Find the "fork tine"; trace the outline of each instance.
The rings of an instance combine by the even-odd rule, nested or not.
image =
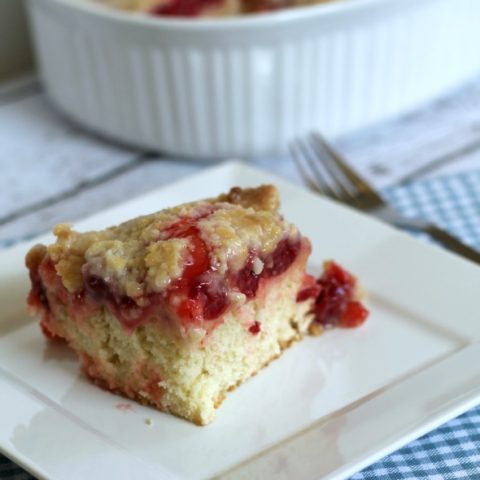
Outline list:
[[[291,143],[291,150],[294,160],[298,167],[301,174],[309,183],[313,185],[316,190],[332,198],[338,199],[338,194],[325,179],[324,175],[320,170],[320,168],[312,153],[308,144],[304,140],[298,139]]]
[[[331,156],[329,151],[324,148],[316,139],[312,133],[308,137],[311,147],[311,148],[316,156],[317,163],[321,163],[321,164],[334,184],[338,193],[338,197],[343,201],[352,205],[356,204],[356,188],[340,168]]]
[[[327,141],[319,132],[314,132],[312,136],[323,148],[328,153],[330,157],[342,171],[349,180],[355,187],[359,193],[368,195],[372,198],[374,198],[383,203],[383,200],[371,186],[350,168],[345,160]]]
[[[294,163],[297,168],[297,170],[305,183],[312,189],[320,193],[323,193],[319,187],[309,174],[306,168],[302,159],[302,156],[299,150],[297,145],[297,141],[292,141],[289,145],[290,154],[294,161]]]

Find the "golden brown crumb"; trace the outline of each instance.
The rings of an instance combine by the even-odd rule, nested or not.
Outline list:
[[[46,254],[47,250],[45,246],[41,244],[37,244],[32,247],[29,251],[26,256],[25,263],[27,267],[30,271],[37,271],[40,264]]]
[[[280,206],[279,194],[277,188],[272,185],[263,185],[256,188],[247,188],[243,189],[239,187],[233,187],[230,192],[219,196],[218,200],[242,206],[247,208],[250,207],[256,210],[262,210],[272,212],[277,212]]]
[[[309,325],[308,332],[309,334],[313,336],[320,336],[324,331],[324,329],[322,325],[314,321]]]

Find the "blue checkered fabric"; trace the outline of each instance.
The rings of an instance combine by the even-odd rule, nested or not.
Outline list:
[[[467,479],[480,479],[480,405],[468,412],[453,420],[352,476],[350,480],[365,480],[369,479],[402,480],[427,479],[434,480]],[[407,185],[391,187],[384,192],[388,200],[400,211],[406,215],[419,216],[429,219],[460,237],[464,242],[480,249],[480,171],[418,181]],[[10,480],[25,480],[33,478],[0,454],[0,478]]]
[[[463,241],[471,246],[480,248],[480,171],[431,178],[427,180],[414,182],[409,184],[391,187],[384,192],[385,196],[396,209],[408,216],[417,216],[430,220],[460,237]]]
[[[408,480],[423,479],[436,480],[467,479],[471,480],[480,479],[480,406],[470,411],[453,420],[386,457],[351,477],[350,480],[368,480],[372,479],[397,480]]]
[[[0,454],[0,479],[11,480],[29,480],[34,478],[15,464],[5,457]]]

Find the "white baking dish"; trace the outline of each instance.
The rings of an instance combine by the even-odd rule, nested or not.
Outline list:
[[[53,102],[72,118],[98,132],[121,141],[165,152],[196,157],[273,154],[282,151],[290,139],[316,126],[329,135],[341,134],[410,109],[457,85],[480,71],[480,0],[348,0],[254,16],[217,20],[164,19],[120,12],[96,5],[86,0],[30,0],[29,5],[39,63],[45,87]]]

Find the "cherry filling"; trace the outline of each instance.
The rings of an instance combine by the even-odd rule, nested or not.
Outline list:
[[[110,288],[105,281],[101,278],[95,275],[89,275],[85,277],[85,286],[87,291],[90,295],[92,299],[98,302],[105,300],[109,300],[114,299]]]
[[[164,16],[200,16],[204,10],[212,6],[217,5],[222,3],[222,0],[172,0],[152,8],[149,12],[153,15]]]
[[[342,327],[351,328],[361,325],[366,319],[369,312],[362,304],[354,299],[356,283],[355,277],[334,262],[332,261],[327,263],[323,274],[317,282],[319,288],[319,292],[316,298],[314,307],[315,321],[324,325],[333,325]]]
[[[87,273],[84,276],[85,291],[88,295],[89,299],[98,304],[106,304],[114,314],[125,325],[133,328],[143,320],[147,312],[145,308],[139,307],[134,299],[126,295],[122,294],[116,293],[112,287],[100,277]],[[80,297],[84,297],[84,294],[80,293]]]
[[[305,274],[302,286],[297,295],[296,301],[301,302],[306,300],[310,298],[316,298],[320,291],[320,286],[319,286],[315,277],[309,274]]]
[[[38,269],[30,269],[29,275],[31,282],[31,289],[27,300],[28,304],[32,306],[37,308],[41,307],[48,311],[50,310],[50,308],[45,288],[39,273]]]
[[[229,291],[241,291],[249,300],[255,297],[262,280],[281,275],[290,267],[297,257],[301,247],[301,240],[283,239],[277,246],[273,252],[261,258],[253,249],[249,254],[244,267],[237,273],[228,272],[224,275],[219,274],[217,270],[210,262],[210,249],[202,238],[197,224],[199,219],[209,216],[210,211],[199,217],[182,219],[164,230],[164,238],[181,238],[188,239],[188,253],[182,276],[173,281],[166,292],[158,293],[147,293],[137,298],[129,297],[103,278],[85,269],[83,273],[84,288],[76,292],[69,292],[64,286],[51,260],[44,261],[41,265],[29,266],[32,285],[29,301],[31,305],[39,307],[48,312],[50,308],[44,285],[54,292],[54,297],[67,306],[69,314],[80,319],[91,314],[102,305],[106,305],[125,327],[130,330],[138,326],[161,305],[173,310],[185,325],[192,324],[203,325],[203,321],[215,320],[223,315],[230,305]],[[254,335],[260,332],[260,324],[256,322],[248,329]]]
[[[293,241],[289,239],[285,239],[280,241],[275,250],[268,256],[264,260],[265,267],[262,275],[266,277],[271,277],[279,275],[285,272],[289,268],[296,258],[300,249],[300,241]]]
[[[220,316],[228,308],[227,289],[225,283],[215,275],[215,268],[210,265],[209,250],[205,242],[200,236],[200,232],[196,224],[200,218],[194,219],[184,219],[174,224],[167,229],[168,238],[189,238],[189,258],[186,264],[181,278],[175,281],[170,288],[167,296],[170,300],[176,296],[186,297],[181,302],[176,310],[177,315],[184,320],[200,323],[203,319],[212,320]]]
[[[261,275],[254,272],[254,261],[257,256],[254,252],[250,252],[248,257],[244,268],[237,273],[236,280],[237,288],[250,299],[255,297],[258,287]]]
[[[243,10],[247,13],[256,13],[263,12],[274,11],[285,8],[292,5],[289,0],[243,0]]]
[[[174,296],[183,298],[176,310],[177,315],[186,322],[201,323],[202,319],[213,320],[221,316],[229,307],[228,291],[235,287],[250,299],[255,297],[261,278],[267,278],[279,275],[287,270],[297,257],[300,247],[300,241],[282,240],[273,252],[262,260],[264,267],[261,272],[255,273],[254,262],[258,257],[254,250],[250,252],[244,268],[235,275],[218,276],[215,268],[210,264],[208,247],[200,236],[200,231],[196,225],[197,219],[183,219],[166,229],[168,238],[188,238],[190,242],[189,250],[190,258],[184,270],[182,277],[174,282],[170,288],[167,295],[172,305]]]
[[[246,295],[249,299],[255,297],[261,278],[267,278],[274,277],[283,273],[292,265],[299,253],[301,243],[299,240],[293,241],[290,239],[285,239],[280,241],[274,251],[261,260],[254,252],[250,252],[245,266],[236,276],[235,282],[239,290]],[[263,270],[259,273],[255,273],[254,268],[254,263],[256,259],[260,259],[263,264]]]
[[[224,282],[217,280],[210,281],[207,276],[207,278],[198,281],[192,288],[190,293],[191,297],[201,304],[203,308],[203,317],[207,320],[212,320],[224,313],[228,306],[227,289]]]
[[[209,320],[213,320],[217,318],[225,312],[229,305],[227,294],[227,286],[223,281],[207,273],[191,282],[186,292],[187,296],[182,301],[177,309],[177,315],[182,319],[196,323],[201,323],[202,319]],[[168,294],[171,298],[172,293]],[[175,290],[172,291],[182,293]]]
[[[28,305],[35,311],[41,314],[40,328],[46,337],[52,340],[63,340],[51,326],[52,315],[52,311],[55,307],[55,296],[48,297],[47,292],[54,285],[57,292],[57,281],[64,288],[58,277],[54,266],[51,260],[44,256],[40,258],[36,255],[35,258],[27,258],[27,266],[29,269],[29,274],[31,281],[31,288],[27,300]]]

